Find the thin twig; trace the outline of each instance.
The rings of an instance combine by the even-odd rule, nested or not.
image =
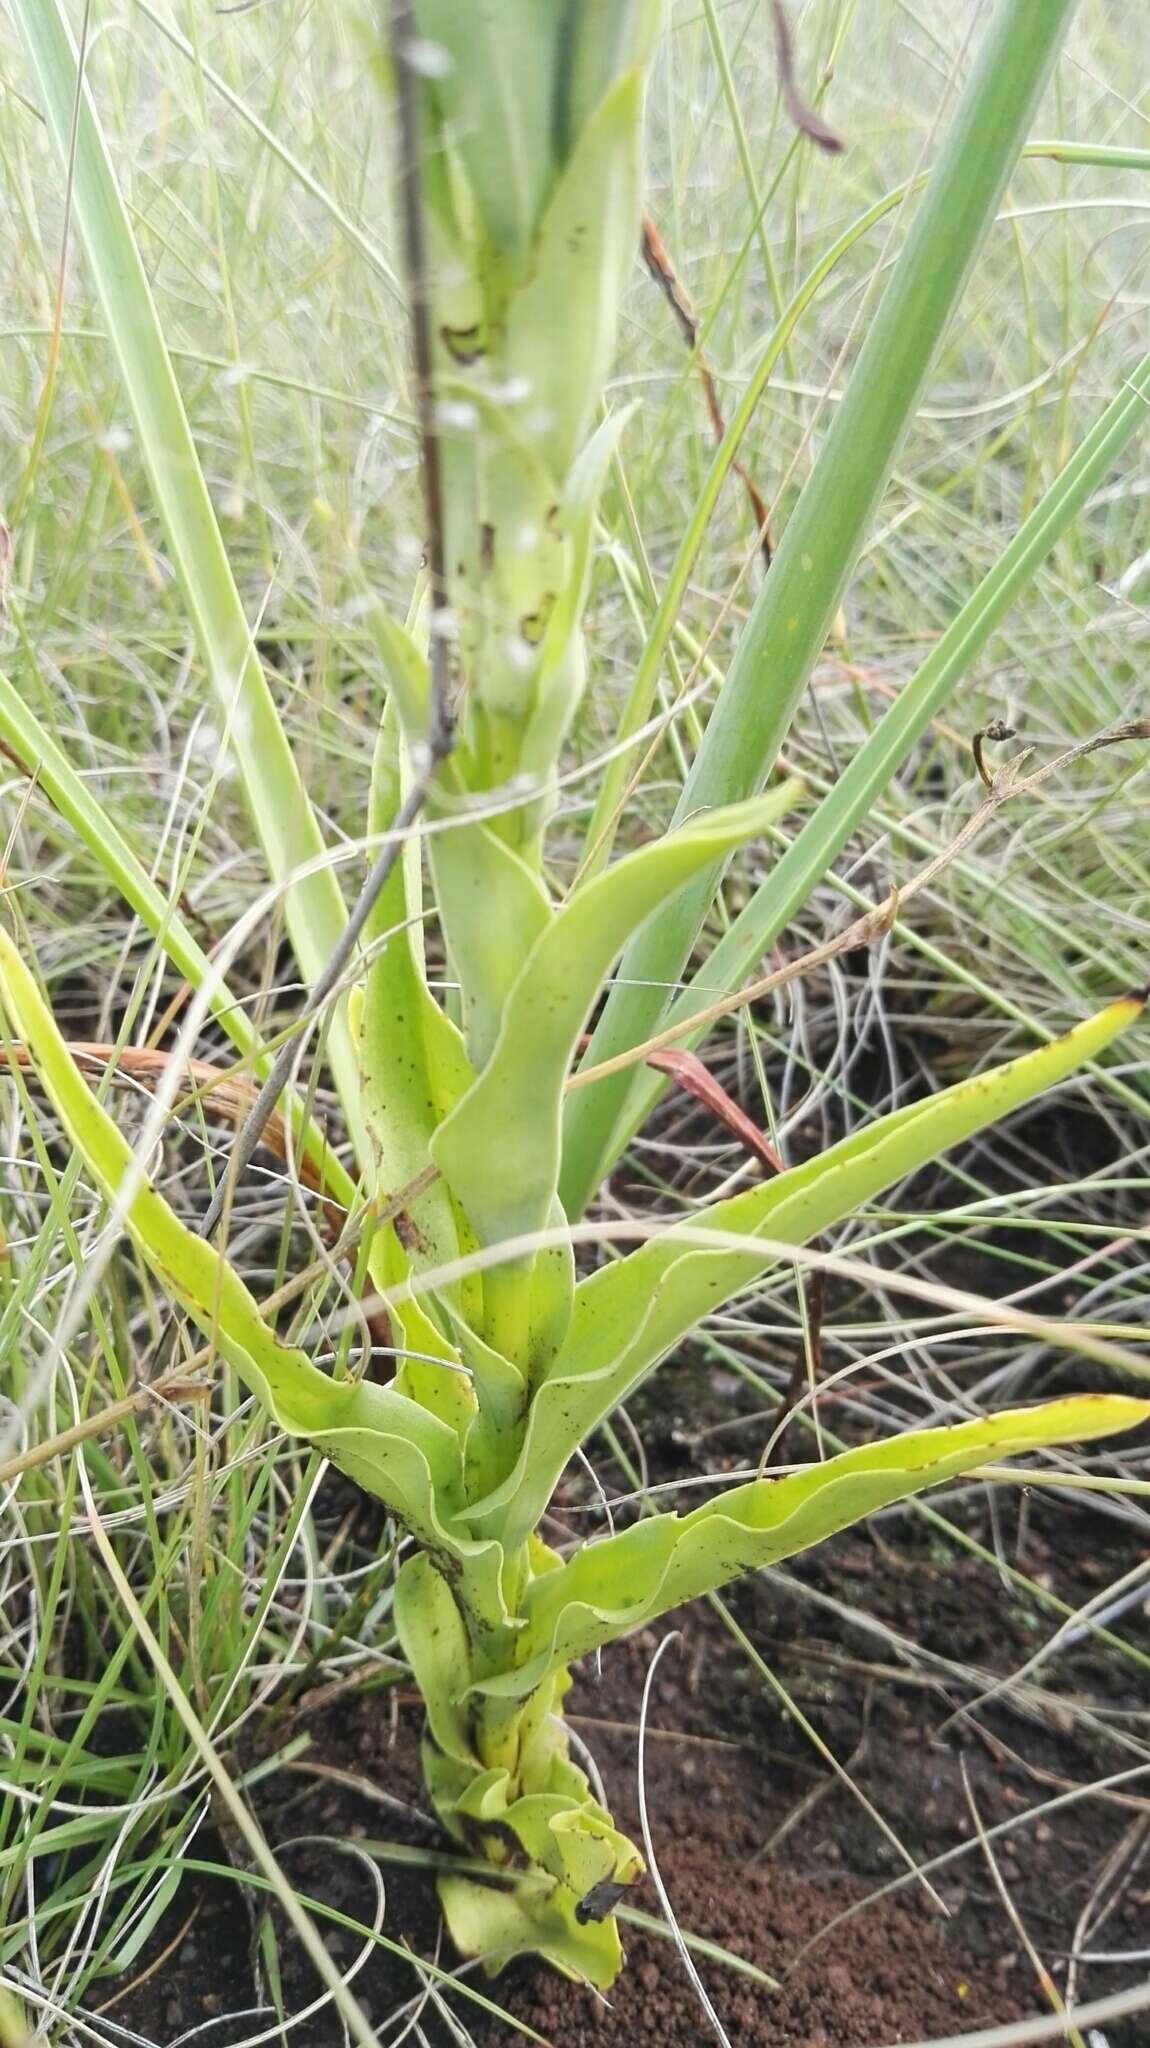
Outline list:
[[[824,150],[831,153],[841,152],[844,146],[842,139],[804,97],[798,88],[795,71],[791,34],[783,0],[770,0],[776,47],[776,59],[781,94],[789,117],[796,128]]]
[[[996,719],[974,733],[971,743],[974,764],[981,781],[989,791],[993,786],[994,774],[985,761],[983,751],[983,743],[988,740],[997,743],[1002,743],[1016,736],[1015,729]]]
[[[659,1899],[666,1923],[694,1992],[721,2048],[730,2048],[729,2038],[710,1998],[681,1931],[656,1858],[648,1814],[646,1790],[646,1735],[652,1685],[659,1662],[670,1643],[681,1643],[681,1632],[673,1631],[660,1642],[647,1670],[640,1712],[637,1766],[637,1790],[642,1836],[649,1874]]]
[[[788,1385],[773,1426],[770,1444],[764,1462],[766,1470],[786,1463],[789,1425],[801,1401],[809,1393],[813,1398],[821,1377],[822,1351],[822,1332],[825,1310],[825,1276],[819,1268],[810,1268],[803,1283],[806,1314],[804,1341],[797,1346]]]
[[[726,428],[713,375],[702,351],[696,311],[677,273],[665,244],[650,214],[643,216],[642,253],[647,270],[668,301],[688,347],[695,359],[716,444],[721,446],[725,438]],[[769,511],[762,495],[749,472],[736,454],[731,460],[731,469],[743,483],[755,521],[759,544],[766,567],[770,567],[773,550]]]
[[[435,410],[430,293],[422,202],[417,74],[411,57],[418,40],[412,0],[392,0],[391,43],[399,117],[398,185],[409,289],[417,419],[420,437],[430,595],[430,702],[427,740],[412,783],[384,846],[377,855],[347,925],[320,974],[298,1018],[295,1029],[277,1055],[236,1140],[229,1166],[199,1228],[206,1238],[213,1234],[231,1199],[231,1193],[252,1160],[269,1119],[304,1050],[299,1035],[318,1014],[341,983],[370,916],[401,855],[405,841],[423,809],[440,766],[454,746],[455,726],[449,693],[450,622],[444,552],[440,452]]]
[[[64,1455],[90,1439],[120,1424],[153,1404],[209,1401],[213,1390],[211,1382],[195,1380],[186,1369],[168,1379],[137,1387],[133,1392],[44,1441],[0,1462],[0,1485],[5,1485],[25,1472]]]
[[[589,1086],[613,1072],[646,1062],[651,1055],[727,1015],[822,967],[841,954],[867,946],[889,929],[907,903],[935,880],[946,867],[977,836],[1006,802],[1037,789],[1067,766],[1104,747],[1129,740],[1150,738],[1149,719],[1127,722],[1068,748],[1026,776],[1020,772],[1033,751],[1027,748],[1001,768],[993,778],[984,801],[960,829],[955,838],[908,881],[890,891],[885,900],[862,914],[840,933],[769,974],[679,1020],[638,1045],[592,1067],[579,1070],[567,1080],[569,1091]]]

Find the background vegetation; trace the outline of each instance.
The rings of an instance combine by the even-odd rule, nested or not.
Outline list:
[[[137,0],[92,11],[88,66],[239,580],[307,779],[332,836],[360,834],[382,681],[360,600],[363,573],[402,612],[419,552],[415,438],[401,398],[406,329],[393,269],[388,138],[351,14],[290,0],[219,16]],[[5,1491],[0,1576],[0,1959],[37,2017],[87,2011],[145,1949],[202,1823],[215,1759],[234,1764],[249,1728],[284,1681],[388,1680],[390,1566],[351,1536],[298,1449],[261,1459],[262,1422],[245,1409],[216,1437],[179,1409],[140,1414]],[[264,887],[224,738],[188,638],[80,256],[63,238],[67,206],[15,36],[1,27],[0,506],[13,535],[2,665],[170,893],[213,940],[227,933]],[[831,780],[1144,351],[1149,280],[1146,174],[1029,159],[971,286],[787,755],[812,781]],[[1146,976],[1150,911],[1143,749],[1095,754],[1025,810],[1009,808],[876,945],[729,1027],[710,1063],[794,1157],[905,1091],[1007,1053]],[[758,0],[678,0],[651,94],[651,211],[700,316],[723,410],[732,411],[766,326],[843,227],[927,159],[981,9],[823,0],[792,10],[803,75],[848,145],[832,159],[797,141],[777,100],[766,14]],[[928,1220],[912,1198],[860,1220],[840,1241],[872,1274],[833,1302],[823,1359],[860,1380],[854,1422],[889,1413],[893,1370],[1005,1396],[1046,1390],[1055,1360],[1000,1328],[939,1330],[939,1304],[905,1298],[899,1278],[967,1280],[1004,1301],[1103,1321],[1134,1342],[1145,1322],[1143,1032],[1104,1077],[1073,1088],[1073,1117],[983,1142],[934,1184]],[[1000,716],[1045,755],[1145,709],[1150,464],[1144,439],[1090,503],[786,944],[816,943],[845,921],[855,892],[880,893],[950,839],[976,801],[970,734]],[[708,414],[668,307],[637,259],[613,401],[639,401],[606,504],[591,626],[594,677],[563,795],[574,855],[662,576],[710,458]],[[102,1222],[65,1152],[38,1147],[19,1087],[5,1089],[0,1339],[14,1404],[58,1378],[54,1425],[119,1398],[160,1339],[164,1314],[141,1273],[113,1258],[97,1304],[76,1305]],[[178,987],[85,848],[11,760],[0,759],[4,883],[74,1037],[146,1044]],[[743,449],[779,527],[828,420],[902,224],[897,213],[857,244],[804,314]],[[707,699],[760,575],[747,503],[731,479],[685,601],[662,698],[689,700],[643,765],[625,829],[637,841],[669,816]],[[1137,0],[1083,0],[1038,132],[1081,142],[1150,148],[1150,36]],[[744,1168],[739,1144],[675,1098],[637,1147],[618,1201],[711,1191]],[[715,1326],[704,1351],[777,1393],[805,1311],[792,1277]],[[282,1189],[268,1172],[253,1179],[232,1223],[231,1248],[267,1293],[289,1270]],[[261,1018],[294,1002],[274,907],[247,946],[242,977]],[[198,1214],[217,1133],[192,1116],[166,1149],[169,1192]],[[4,1456],[51,1430],[12,1412]],[[1138,1518],[1138,1500],[1098,1499],[1099,1518]],[[997,1568],[1013,1566],[1016,1531],[1003,1510]],[[63,267],[59,366],[45,385]],[[145,1615],[156,1654],[125,1623]]]

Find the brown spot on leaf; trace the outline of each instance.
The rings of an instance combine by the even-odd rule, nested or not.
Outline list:
[[[530,646],[535,647],[542,641],[555,600],[555,592],[548,592],[544,596],[537,610],[522,617],[519,623],[519,629],[521,636]]]
[[[480,327],[476,325],[461,329],[453,329],[445,325],[440,330],[440,336],[445,348],[454,361],[465,366],[473,364],[486,354]]]

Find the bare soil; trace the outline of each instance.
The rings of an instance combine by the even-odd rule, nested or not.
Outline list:
[[[1144,1946],[1150,1917],[1150,1861],[1138,1864],[1138,1839],[1150,1826],[1139,1782],[1106,1795],[1088,1789],[1130,1755],[1074,1707],[1076,1698],[1102,1705],[1118,1729],[1140,1692],[1129,1662],[1086,1642],[1060,1665],[1060,1696],[1002,1697],[974,1722],[950,1717],[970,1693],[948,1683],[944,1659],[998,1672],[1017,1667],[1054,1625],[976,1560],[944,1560],[929,1529],[905,1516],[876,1534],[842,1537],[786,1574],[764,1574],[737,1590],[731,1609],[757,1651],[852,1781],[839,1778],[705,1603],[688,1610],[655,1676],[646,1749],[646,1787],[656,1860],[680,1926],[781,1980],[776,1992],[725,1964],[700,1960],[701,1974],[731,2042],[746,2048],[861,2048],[946,2035],[1044,2010],[1044,1998],[996,1889],[977,1829],[1006,1825],[991,1845],[1011,1900],[1056,1983],[1062,1984],[1078,1918],[1109,1858],[1126,1838],[1134,1869],[1104,1925],[1107,1950]],[[302,1699],[276,1730],[276,1744],[306,1733],[306,1753],[259,1782],[253,1796],[261,1822],[300,1891],[360,1920],[370,1920],[374,1893],[354,1844],[437,1845],[433,1826],[390,1805],[421,1809],[417,1702],[380,1689]],[[626,1929],[627,1967],[608,2004],[536,1965],[517,1965],[484,1989],[523,2022],[515,2033],[455,1994],[453,2004],[479,2044],[509,2044],[537,2034],[561,2048],[658,2041],[666,2048],[693,2048],[712,2037],[678,1953],[667,1937]],[[109,2016],[162,2048],[207,2020],[206,2048],[229,2048],[259,2030],[255,1929],[228,1880],[190,1873],[153,1945],[157,1957],[194,1910],[193,1922],[158,1970],[137,1988],[113,1987]],[[570,1701],[577,1730],[595,1751],[621,1822],[637,1832],[637,1713],[657,1635],[649,1631],[603,1655],[601,1674],[583,1671]],[[1067,1598],[1082,1598],[1134,1561],[1121,1526],[1030,1501],[1026,1564]],[[429,1876],[420,1868],[384,1861],[387,1938],[452,1967]],[[354,1978],[356,1993],[389,2041],[388,2020],[420,1990],[409,1962],[379,1950]],[[289,2012],[320,1996],[318,1980],[281,1927],[277,1953]],[[299,2048],[335,2048],[342,2031],[330,2008],[291,2029]],[[1108,2029],[1108,2048],[1145,2048],[1144,2020]],[[345,1967],[361,1952],[359,1936],[333,1927],[328,1945]],[[1085,1971],[1079,1994],[1103,1995],[1123,1981],[1114,1970]],[[865,1591],[867,1620],[843,1617],[818,1597],[850,1602]],[[434,2048],[452,2036],[430,2007],[419,2024]],[[206,1863],[225,1863],[226,1847],[206,1830],[198,1848]],[[906,1865],[951,1854],[927,1886]],[[1124,1633],[1150,1655],[1150,1629],[1138,1615]],[[926,1664],[899,1651],[900,1636],[929,1652]],[[660,1914],[650,1882],[636,1904]],[[1053,1797],[1085,1791],[1038,1815]]]
[[[1134,1657],[1088,1636],[970,1715],[971,1700],[1022,1665],[1054,1634],[1059,1615],[919,1512],[892,1513],[730,1593],[730,1611],[775,1686],[706,1602],[675,1617],[681,1640],[661,1658],[650,1704],[645,1779],[655,1858],[680,1928],[728,1950],[730,1962],[698,1959],[701,1975],[733,2048],[890,2048],[1051,2010],[1019,1928],[1061,1989],[1076,1944],[1114,1952],[1150,1946],[1150,1787],[1135,1773],[1150,1670],[1150,1615],[1136,1608],[1117,1624]],[[428,1872],[405,1852],[446,1847],[426,1814],[418,1764],[419,1703],[376,1680],[287,1702],[261,1736],[268,1753],[306,1738],[307,1747],[253,1782],[251,1802],[285,1869],[305,1897],[368,1924],[376,1902],[372,1866],[386,1882],[385,1937],[399,1952],[375,1948],[360,1968],[362,1936],[324,1921],[325,1937],[385,2044],[403,2038],[441,2048],[458,2040],[403,1951],[457,1969]],[[233,2048],[272,2025],[267,1960],[273,1954],[284,2010],[297,2014],[322,1998],[319,1981],[278,1919],[274,1943],[239,1901],[255,1894],[220,1871],[238,1851],[205,1823],[196,1858],[130,1982],[107,1985],[104,2024],[134,2029],[135,2042],[170,2048],[193,2029],[197,2048]],[[453,1989],[449,2002],[480,2048],[541,2038],[559,2048],[699,2048],[714,2036],[669,1936],[626,1927],[627,1968],[607,2003],[537,1965],[516,1965],[490,1985],[473,1973],[464,1980],[517,2016],[514,2031]],[[984,1493],[937,1502],[953,1528],[998,1551],[1053,1596],[1076,1606],[1114,1581],[1143,1554],[1133,1522],[1035,1492],[1000,1494],[994,1531]],[[747,1417],[762,1401],[754,1388],[694,1353],[663,1369],[633,1408],[652,1483],[742,1463],[762,1426],[699,1440],[701,1424]],[[595,1752],[619,1821],[638,1836],[636,1719],[660,1628],[617,1646],[580,1674],[569,1703],[577,1731]],[[1062,1109],[1057,1117],[1016,1126],[1021,1178],[1036,1145],[1052,1174],[1075,1179],[1098,1145],[1099,1122]],[[1003,1271],[973,1247],[952,1259],[945,1278],[992,1295]],[[285,2035],[292,2048],[340,2048],[344,2034],[330,2004]],[[1146,1973],[1088,1964],[1078,1971],[1077,1996],[1102,1997]],[[1148,2048],[1150,2015],[1106,2027],[1104,2048]],[[560,1497],[558,1534],[589,1526],[570,1517],[588,1491],[576,1476]],[[353,1509],[352,1496],[333,1483],[331,1525]],[[362,1547],[375,1541],[371,1504],[361,1502]],[[662,1918],[650,1880],[635,1905]],[[775,1991],[734,1966],[740,1960],[779,1981]],[[849,1420],[830,1400],[832,1427]],[[608,1488],[623,1475],[600,1464]]]

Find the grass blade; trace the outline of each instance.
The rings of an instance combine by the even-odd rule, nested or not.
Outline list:
[[[748,795],[759,785],[777,752],[830,625],[925,384],[932,361],[1024,141],[1027,124],[1060,45],[1073,0],[1000,0],[908,237],[813,472],[795,507],[740,642],[675,812],[675,819]],[[664,990],[680,976],[713,895],[718,869],[713,869],[672,902],[628,948],[585,1061],[596,1064],[649,1035],[664,1004]],[[588,1199],[629,1084],[626,1080],[590,1090],[570,1108],[564,1199],[576,1214]]]
[[[274,880],[284,885],[285,919],[301,972],[309,983],[315,982],[347,919],[335,874],[323,867],[295,882],[294,871],[324,854],[323,839],[255,649],[221,536],[146,275],[91,96],[83,86],[77,108],[78,68],[75,46],[59,0],[15,0],[14,12],[36,79],[50,132],[60,157],[67,163],[74,136],[73,213],[105,319],[177,577],[204,664],[224,713],[249,805]],[[333,1019],[328,1048],[342,1099],[359,1137],[355,1103],[356,1059],[342,1008]]]
[[[1150,353],[1143,358],[1052,485],[859,750],[845,765],[838,780],[709,956],[692,983],[669,1007],[668,1027],[708,1007],[718,993],[732,989],[782,933],[870,811],[890,779],[987,642],[1013,602],[1150,415]],[[640,1067],[619,1091],[623,1099],[615,1128],[605,1134],[603,1149],[593,1163],[577,1150],[586,1130],[573,1099],[568,1111],[564,1191],[573,1213],[589,1199],[592,1183],[616,1158],[667,1086],[667,1077]],[[699,1043],[700,1033],[683,1035],[683,1047]],[[610,1084],[607,1079],[588,1088],[591,1095]]]

